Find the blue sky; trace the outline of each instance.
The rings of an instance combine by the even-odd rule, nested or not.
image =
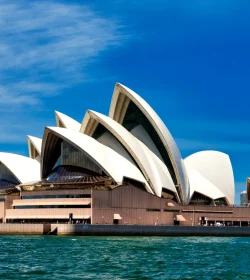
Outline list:
[[[246,0],[237,1],[225,0],[142,0],[128,1],[124,0],[46,1],[19,0],[15,1],[0,0],[0,109],[1,113],[0,134],[1,151],[14,152],[27,155],[26,134],[42,137],[44,125],[55,125],[54,110],[60,111],[80,121],[88,108],[107,114],[115,82],[121,82],[140,94],[157,112],[166,124],[180,148],[183,158],[200,150],[218,150],[229,154],[233,165],[236,185],[236,203],[239,203],[239,194],[245,187],[246,176],[250,176],[250,116],[249,112],[250,96],[250,32],[250,2]]]

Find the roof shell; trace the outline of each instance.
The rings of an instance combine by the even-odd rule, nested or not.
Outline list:
[[[191,167],[188,166],[188,163],[186,166],[187,173],[188,172],[190,187],[190,194],[189,203],[195,191],[206,196],[214,200],[220,198],[224,198],[225,196],[225,194],[221,192],[218,188],[203,176],[197,171]]]
[[[143,183],[145,183],[146,187],[148,186],[147,182],[137,167],[121,156],[113,150],[100,143],[96,140],[82,133],[75,131],[63,128],[53,127],[46,127],[44,134],[42,151],[41,174],[43,174],[42,170],[43,166],[43,160],[46,155],[44,155],[44,150],[46,143],[47,134],[52,133],[56,135],[60,138],[70,143],[77,148],[83,151],[95,162],[104,170],[106,174],[114,179],[118,183],[122,182],[124,176],[137,180]]]
[[[35,157],[36,152],[35,154],[35,150],[40,157],[41,154],[42,140],[43,139],[32,136],[29,136],[29,135],[27,136],[28,140],[28,144],[29,154],[30,158],[34,159]]]
[[[136,139],[142,147],[144,150],[149,160],[153,162],[156,168],[156,172],[158,173],[160,177],[161,183],[160,187],[157,189],[156,190],[156,195],[160,197],[162,196],[162,190],[163,188],[167,189],[171,191],[175,194],[177,201],[180,202],[180,200],[174,184],[172,180],[171,176],[166,166],[144,143],[143,144],[140,140]]]
[[[10,170],[20,183],[25,183],[31,181],[40,180],[40,166],[39,162],[28,157],[16,154],[0,152],[0,162],[2,163]]]
[[[122,124],[130,99],[138,107],[148,120],[154,128],[156,132],[160,138],[168,154],[175,172],[178,184],[181,188],[182,192],[182,199],[184,204],[188,204],[189,192],[189,186],[188,177],[186,172],[184,163],[177,145],[169,131],[163,122],[157,114],[148,103],[132,90],[121,84],[117,83],[115,87],[110,107],[109,117]],[[127,99],[120,96],[125,95]]]
[[[70,129],[75,131],[79,131],[81,126],[81,124],[72,118],[60,112],[56,111],[55,112],[56,123],[57,127],[60,127]]]
[[[187,168],[191,168],[198,172],[201,175],[222,193],[224,198],[225,196],[229,203],[229,204],[234,205],[234,191],[235,193],[234,176],[233,171],[230,159],[228,155],[224,153],[216,151],[202,151],[191,155],[184,160]],[[203,189],[205,193],[205,186],[204,184]]]
[[[152,189],[156,195],[161,196],[161,192],[163,184],[161,175],[163,175],[162,168],[160,168],[155,159],[151,154],[153,154],[148,148],[143,146],[141,142],[136,138],[126,129],[118,123],[112,119],[102,114],[88,110],[83,120],[81,128],[81,132],[85,133],[87,131],[95,132],[89,126],[93,125],[93,120],[95,120],[103,125],[107,130],[113,134],[118,141],[122,144],[133,159],[137,164],[147,180]],[[93,126],[96,127],[96,125]]]

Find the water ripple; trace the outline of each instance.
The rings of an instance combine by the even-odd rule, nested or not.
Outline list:
[[[0,236],[0,279],[71,279],[109,279],[186,279],[250,279],[250,271],[249,267],[250,259],[249,255],[250,245],[250,238],[187,237],[90,237],[73,237],[35,236]]]

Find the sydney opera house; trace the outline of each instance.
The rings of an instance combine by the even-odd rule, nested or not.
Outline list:
[[[56,127],[45,127],[42,140],[28,135],[29,157],[4,152],[0,152],[0,220],[5,223],[85,223],[92,224],[189,225],[210,225],[220,222],[226,225],[235,225],[248,226],[250,222],[250,208],[233,207],[234,201],[234,178],[232,166],[228,155],[217,151],[202,151],[191,155],[183,159],[176,143],[166,126],[149,104],[133,91],[120,84],[116,84],[113,95],[108,116],[91,110],[87,111],[81,124],[60,112],[55,111]]]

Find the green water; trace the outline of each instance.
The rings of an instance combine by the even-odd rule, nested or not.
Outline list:
[[[250,279],[250,238],[227,238],[205,237],[90,237],[24,236],[0,236],[0,279],[119,279]]]

